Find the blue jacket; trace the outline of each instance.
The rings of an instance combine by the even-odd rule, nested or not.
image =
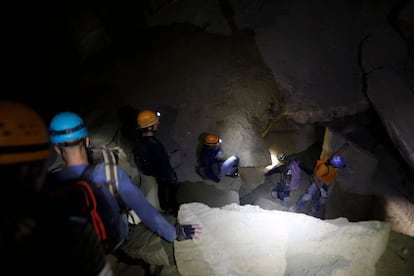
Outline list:
[[[131,180],[127,173],[119,166],[117,166],[117,170],[119,183],[119,192],[123,200],[128,207],[134,210],[145,225],[171,243],[176,239],[176,228],[168,222],[151,203],[149,203],[143,194],[135,184]],[[80,177],[87,166],[86,164],[67,167],[65,167],[57,173],[57,179],[64,181]],[[96,165],[96,166],[90,175],[95,183],[104,183],[106,182],[104,162]],[[128,223],[125,215],[125,217],[119,220],[119,226],[124,239],[126,239],[128,235]],[[117,200],[114,196],[110,196],[110,202],[113,208],[121,212],[121,208],[118,204]]]
[[[223,161],[221,157],[222,157],[223,153],[220,147],[214,147],[208,146],[204,144],[201,148],[200,153],[200,168],[204,173],[207,178],[212,180],[216,182],[220,182],[220,167]]]

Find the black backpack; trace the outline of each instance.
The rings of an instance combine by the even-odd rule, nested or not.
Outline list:
[[[94,169],[94,165],[89,165],[85,170],[81,177],[64,182],[57,180],[53,174],[49,174],[45,191],[50,201],[50,206],[54,206],[55,215],[60,216],[86,218],[92,225],[99,240],[102,242],[106,252],[111,254],[123,241],[120,231],[119,222],[122,219],[123,213],[113,209],[109,201],[113,196],[109,187],[110,183],[95,183],[89,180],[89,175]],[[121,199],[118,195],[116,200],[120,201]]]

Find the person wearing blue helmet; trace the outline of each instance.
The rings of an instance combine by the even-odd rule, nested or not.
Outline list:
[[[54,173],[57,180],[66,181],[80,177],[89,166],[88,159],[88,148],[90,144],[87,127],[81,117],[75,113],[71,112],[61,112],[54,116],[51,121],[49,128],[50,140],[55,146],[55,150],[62,158],[65,165],[62,169]],[[123,202],[138,215],[143,224],[165,240],[169,245],[175,240],[181,240],[192,239],[201,233],[199,225],[171,225],[146,198],[141,191],[132,181],[124,169],[116,164],[116,172],[118,176],[118,193]],[[119,219],[119,227],[123,236],[124,242],[117,248],[128,255],[136,257],[139,256],[148,263],[153,264],[140,255],[142,248],[136,248],[135,242],[131,242],[132,239],[131,234],[138,228],[142,229],[142,227],[130,227],[126,215]],[[91,173],[88,174],[90,179],[93,183],[107,183],[105,172],[105,163],[102,162],[95,165]],[[108,199],[112,207],[121,213],[123,209],[116,197],[111,195]]]
[[[62,112],[53,117],[49,127],[49,131],[51,142],[56,145],[64,145],[70,142],[77,142],[82,141],[82,139],[88,137],[88,131],[84,123],[83,119],[76,114],[72,112]]]
[[[60,216],[55,207],[42,192],[44,187],[46,171],[45,166],[51,153],[50,143],[47,126],[41,116],[29,106],[18,101],[6,100],[0,100],[0,172],[3,184],[1,193],[8,199],[0,201],[2,211],[0,217],[0,247],[5,253],[2,258],[3,269],[14,275],[90,275],[111,276],[115,275],[107,259],[102,245],[95,233],[91,224],[84,220],[75,219],[71,217]]]
[[[297,211],[303,209],[305,203],[309,201],[313,198],[316,198],[312,205],[310,214],[316,217],[318,213],[322,206],[324,206],[327,200],[330,188],[336,179],[337,171],[340,168],[345,168],[346,164],[344,158],[340,155],[342,151],[349,147],[349,143],[347,142],[336,151],[333,155],[324,157],[316,161],[316,164],[313,171],[313,182],[309,187],[304,195],[297,201],[296,205],[290,208],[291,211]]]

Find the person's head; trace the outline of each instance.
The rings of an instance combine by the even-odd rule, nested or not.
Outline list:
[[[215,147],[220,145],[221,143],[221,139],[215,134],[207,134],[204,139],[204,144],[211,147]]]
[[[45,165],[51,153],[47,128],[45,122],[38,113],[28,106],[19,102],[7,100],[0,100],[0,161],[1,175],[6,183],[13,179],[14,183],[9,184],[16,189],[27,188],[31,190],[37,190],[41,188],[46,171]]]
[[[333,167],[338,168],[344,168],[346,166],[344,158],[340,156],[336,155],[331,158],[329,162]]]
[[[160,113],[158,112],[156,113],[150,110],[145,110],[143,111],[142,111],[138,114],[137,119],[138,127],[143,131],[149,131],[153,132],[153,131],[157,130],[160,121],[159,116],[160,118]]]
[[[55,145],[56,152],[62,156],[63,160],[67,163],[76,162],[74,163],[85,162],[87,159],[87,149],[89,145],[88,131],[82,118],[74,112],[62,112],[55,115],[52,119],[49,126],[49,133],[51,142]],[[78,159],[74,161],[71,157]]]
[[[278,161],[282,163],[284,163],[288,161],[288,160],[287,156],[283,153],[279,153],[277,156]]]

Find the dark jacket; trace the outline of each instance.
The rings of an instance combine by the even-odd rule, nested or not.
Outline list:
[[[174,169],[170,164],[168,155],[165,148],[161,142],[154,136],[139,136],[135,144],[133,152],[134,154],[134,160],[137,167],[143,174],[153,176],[158,179],[176,184],[177,182],[177,178],[176,173]]]

